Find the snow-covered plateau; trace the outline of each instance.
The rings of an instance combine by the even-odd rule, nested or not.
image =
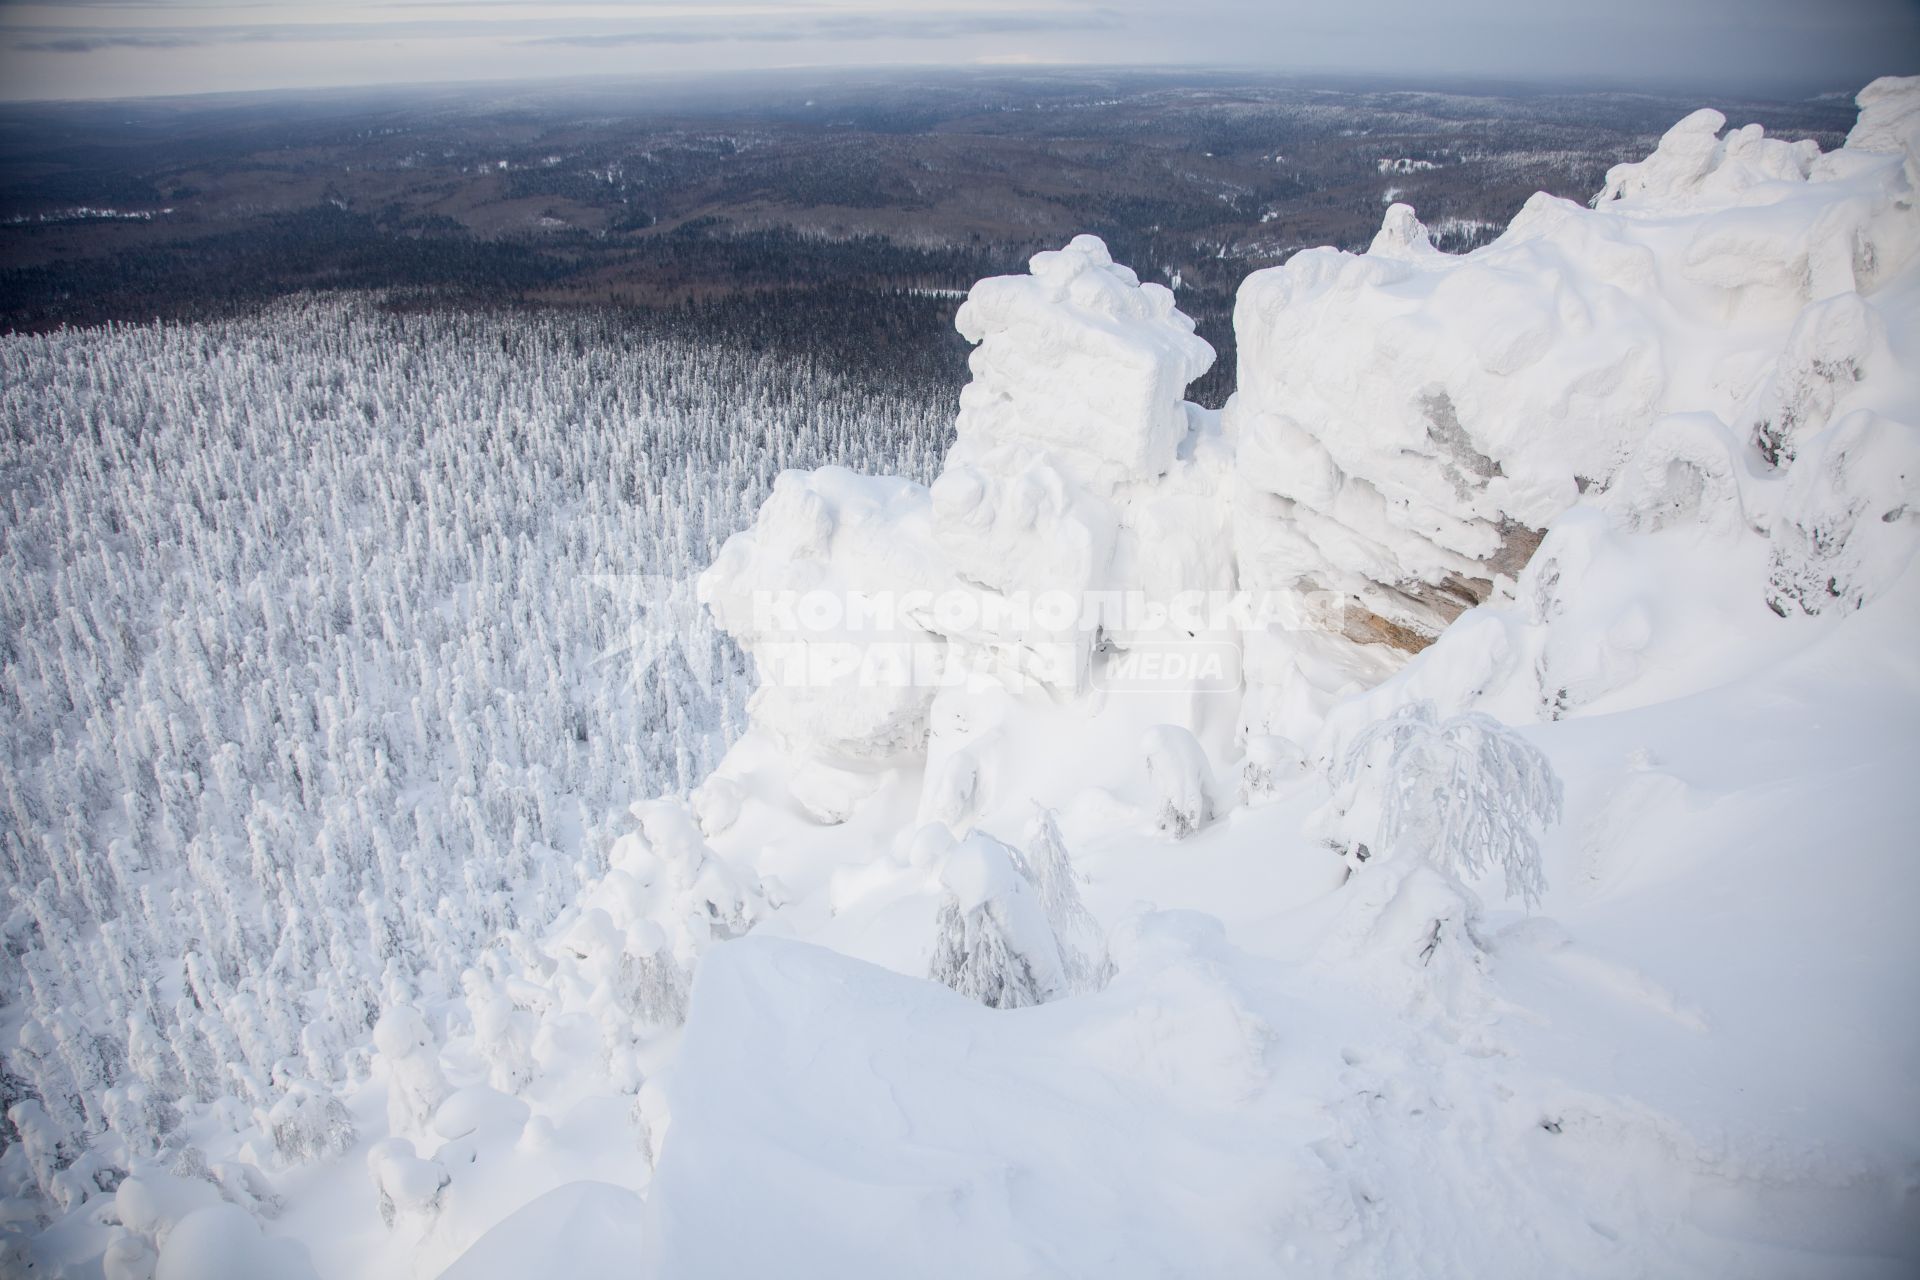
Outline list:
[[[221,952],[221,903],[155,897],[141,841],[171,842],[240,781],[183,756],[163,813],[128,795],[105,850],[53,858],[11,833],[1,1040],[9,1099],[0,1270],[72,1278],[661,1276],[1906,1277],[1920,1269],[1920,77],[1870,84],[1845,147],[1826,153],[1697,111],[1585,206],[1537,195],[1490,246],[1442,254],[1410,207],[1393,205],[1369,251],[1307,250],[1239,290],[1237,393],[1220,413],[1182,399],[1215,357],[1163,286],[1142,282],[1089,235],[971,290],[956,323],[975,348],[951,447],[930,484],[833,468],[785,471],[691,589],[756,675],[744,726],[702,782],[573,833],[601,844],[556,873],[524,848],[497,854],[541,886],[533,905],[422,831],[427,930],[346,893],[371,924],[316,954],[248,970]],[[345,759],[393,806],[416,784],[458,790],[484,827],[490,777],[541,773],[537,727],[461,739],[444,774],[386,783],[385,754],[438,740],[423,719],[469,722],[458,689],[375,715],[365,742],[330,699],[270,799],[292,811],[309,785],[345,816],[307,848],[274,850],[295,819],[248,821],[233,872],[325,897],[348,872],[283,873],[285,859],[407,864],[416,842],[357,849]],[[357,551],[397,592],[440,537],[512,541],[536,518],[527,504],[470,503],[425,544]],[[137,716],[40,749],[106,772],[199,731]],[[361,639],[304,640],[238,589],[231,609],[261,611],[264,668],[320,677]],[[8,714],[75,681],[8,636]],[[418,650],[526,680],[521,650],[438,633]],[[209,711],[233,737],[276,734],[271,698]],[[48,613],[87,652],[123,645],[64,597]],[[618,572],[601,531],[560,536],[576,571]],[[169,959],[158,918],[196,909],[209,936]],[[510,825],[559,800],[533,781],[498,816]],[[11,820],[51,822],[46,787],[13,795]],[[215,883],[197,844],[184,885]],[[252,990],[298,972],[313,990]],[[10,521],[40,509],[16,486]]]

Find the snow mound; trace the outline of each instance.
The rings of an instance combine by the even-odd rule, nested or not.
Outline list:
[[[177,1222],[160,1251],[152,1274],[154,1280],[258,1280],[262,1277],[274,1277],[278,1280],[313,1280],[315,1274],[297,1245],[287,1241],[266,1239],[252,1216],[235,1206],[223,1204],[195,1211]]]
[[[541,1196],[494,1226],[441,1274],[441,1280],[514,1280],[564,1271],[569,1280],[621,1280],[634,1274],[634,1266],[642,1251],[643,1200],[628,1189],[599,1182],[571,1182]],[[559,1262],[555,1250],[564,1250],[564,1263]]]
[[[1302,1186],[1274,1150],[1234,1139],[1236,1105],[1260,1079],[1261,1032],[1236,1012],[1237,998],[1192,957],[1144,985],[1162,1000],[1167,1020],[1150,1027],[1129,1000],[1079,1011],[1059,1004],[1009,1013],[984,1008],[936,987],[801,944],[747,938],[716,950],[702,968],[686,1039],[668,1085],[674,1118],[647,1206],[642,1274],[664,1276],[898,1274],[947,1275],[1265,1273],[1276,1263],[1278,1245],[1255,1225]],[[1237,1152],[1224,1162],[1201,1155],[1219,1141]],[[1182,1194],[1165,1194],[1175,1176]]]

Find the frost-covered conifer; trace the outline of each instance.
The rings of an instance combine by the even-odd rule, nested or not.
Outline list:
[[[1113,972],[1102,928],[1084,904],[1079,891],[1080,877],[1073,866],[1053,810],[1040,809],[1028,827],[1026,847],[1017,865],[1036,892],[1056,939],[1069,989],[1078,995],[1104,987]]]
[[[266,1126],[280,1159],[291,1165],[311,1163],[333,1158],[351,1148],[357,1137],[351,1115],[338,1097],[300,1079],[280,1083],[278,1097],[268,1113]]]
[[[925,819],[941,823],[956,834],[964,834],[970,827],[980,806],[981,779],[979,761],[971,751],[962,749],[947,759],[934,777],[929,780],[927,798],[923,807]]]
[[[1431,702],[1417,701],[1372,724],[1355,739],[1334,772],[1335,797],[1320,820],[1356,856],[1407,856],[1427,862],[1445,874],[1469,880],[1498,868],[1510,893],[1533,905],[1545,888],[1537,833],[1560,818],[1562,787],[1545,756],[1519,735],[1485,714],[1469,713],[1441,719]]]
[[[400,1223],[422,1224],[430,1221],[439,1211],[445,1190],[452,1182],[451,1174],[438,1160],[417,1157],[412,1142],[402,1137],[392,1137],[375,1144],[367,1156],[369,1173],[379,1198],[379,1208],[383,1222],[390,1228]]]
[[[1301,747],[1287,738],[1271,735],[1251,735],[1246,742],[1246,751],[1241,770],[1241,789],[1243,799],[1249,803],[1257,803],[1270,798],[1286,783],[1305,774],[1308,768]]]
[[[646,1025],[664,1028],[674,1027],[684,1021],[691,984],[690,974],[674,955],[664,932],[651,921],[641,919],[628,927],[621,950],[620,981],[627,1008]]]
[[[493,1087],[509,1094],[518,1094],[532,1078],[534,1066],[531,1050],[534,1028],[532,1015],[515,1008],[513,1002],[487,974],[476,968],[468,968],[461,976],[461,985],[473,1027],[476,1047],[489,1064],[489,1080]]]
[[[395,1135],[423,1131],[448,1091],[430,1024],[420,1010],[410,1003],[397,1003],[386,1008],[373,1028],[373,1042],[389,1081],[388,1107],[390,1129]]]
[[[945,893],[938,915],[929,977],[962,995],[993,1008],[1008,1009],[1037,1005],[1065,993],[1069,984],[1059,945],[1038,895],[1018,869],[1014,851],[978,831],[948,853],[938,873]]]

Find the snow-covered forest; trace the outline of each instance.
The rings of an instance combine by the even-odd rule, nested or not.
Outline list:
[[[394,315],[350,296],[284,303],[247,322],[63,332],[0,342],[7,522],[0,589],[4,667],[5,1069],[5,1104],[27,1103],[6,1136],[53,1207],[102,1194],[131,1161],[177,1144],[183,1108],[204,1107],[233,1129],[279,1126],[277,1103],[366,1081],[375,1016],[395,1000],[446,1001],[472,966],[496,980],[599,871],[633,797],[687,791],[737,733],[750,680],[738,653],[693,601],[688,580],[757,508],[779,470],[830,463],[927,475],[950,430],[950,410],[731,348],[628,333],[607,316]]]
[[[713,343],[624,330],[615,315],[391,314],[366,297],[312,297],[236,320],[0,339],[5,435],[5,926],[0,1264],[80,1280],[351,1276],[1131,1275],[1897,1277],[1920,1265],[1920,953],[1912,766],[1920,709],[1920,78],[1876,80],[1837,149],[1695,111],[1583,204],[1540,194],[1487,246],[1449,255],[1409,205],[1393,204],[1365,253],[1313,248],[1247,277],[1236,296],[1234,394],[1218,412],[1185,398],[1217,359],[1175,297],[1084,234],[970,290],[954,321],[974,350],[956,405]]]

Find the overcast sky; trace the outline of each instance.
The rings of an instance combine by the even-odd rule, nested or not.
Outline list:
[[[606,75],[638,76],[781,67],[1038,64],[1206,64],[1294,71],[1372,71],[1429,76],[1478,75],[1709,83],[1729,87],[1854,87],[1877,73],[1920,72],[1920,0],[983,0],[756,0],[746,3],[675,0],[345,0],[0,0],[0,99],[97,98],[315,86]]]

